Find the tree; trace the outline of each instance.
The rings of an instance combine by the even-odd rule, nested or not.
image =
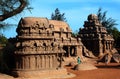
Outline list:
[[[1,49],[0,54],[0,72],[8,74],[11,74],[11,70],[15,67],[15,53],[14,55],[15,48],[15,44],[17,40],[16,38],[10,38],[6,40],[8,41],[7,42],[5,46]]]
[[[112,35],[113,35],[113,37],[115,40],[115,45],[116,47],[120,47],[119,43],[120,43],[118,40],[120,39],[120,34],[119,30],[114,26],[118,25],[116,22],[116,20],[112,18],[108,18],[106,17],[107,11],[102,12],[102,10],[103,9],[99,8],[97,14],[99,20],[102,24],[105,28],[106,27],[108,33]]]
[[[27,7],[28,7],[28,0],[0,0],[0,15],[1,13],[0,17],[0,21],[4,21],[4,20],[13,16],[20,13]]]
[[[120,37],[120,32],[117,30],[119,29],[113,28],[111,32],[112,32],[113,37],[115,40],[115,46],[118,48],[120,48],[120,41],[119,43]]]
[[[1,29],[5,28],[9,26],[9,24],[4,22],[3,21],[9,18],[18,14],[22,12],[26,9],[29,10],[33,8],[29,7],[29,1],[27,0],[0,0],[0,29]]]
[[[0,44],[4,44],[2,45],[7,44],[8,41],[6,37],[2,35],[0,35]]]
[[[72,32],[72,37],[77,37],[79,32],[78,31],[77,29],[75,32]]]
[[[61,14],[58,8],[56,8],[55,13],[52,13],[51,18],[53,20],[65,21],[66,22],[67,21],[64,15],[66,14],[64,13]]]
[[[7,24],[4,22],[3,21],[22,12],[26,9],[30,10],[32,8],[27,6],[29,5],[28,0],[0,0],[0,30],[4,28],[8,28],[9,24]],[[12,69],[13,63],[8,61],[14,61],[14,56],[13,58],[14,54],[13,56],[14,52],[13,54],[14,48],[13,44],[12,44],[9,42],[8,41],[6,37],[4,37],[1,33],[0,35],[0,45],[2,45],[0,49],[0,72],[7,72],[11,67]]]
[[[106,17],[107,11],[102,12],[102,8],[99,8],[97,14],[99,21],[101,22],[104,27],[106,27],[108,33],[113,35],[112,32],[112,30],[117,29],[115,26],[119,24],[116,23],[116,20],[112,18],[108,18]]]

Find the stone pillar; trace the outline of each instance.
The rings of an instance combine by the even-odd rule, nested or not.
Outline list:
[[[21,55],[18,60],[18,69],[21,69],[21,65],[22,64],[21,60],[22,62]]]
[[[46,62],[45,60],[46,64],[46,69],[50,68],[49,67],[49,62],[47,54],[46,57]]]
[[[63,57],[61,53],[60,58],[60,63],[59,61],[60,65],[60,68],[62,68],[62,57]]]
[[[108,42],[106,40],[106,49],[108,49]]]
[[[103,44],[103,52],[106,51],[106,41],[104,41]]]
[[[32,56],[30,58],[30,66],[33,71],[35,68],[35,58],[36,57]]]
[[[107,48],[109,51],[109,41],[107,41]]]
[[[18,65],[19,65],[18,59],[16,59],[16,69],[18,69]]]
[[[113,48],[114,44],[113,40],[111,46],[113,50]]]
[[[29,69],[29,61],[30,63],[29,58],[27,55],[24,60],[25,64],[24,62],[25,68],[25,69]]]
[[[77,56],[82,57],[83,51],[83,46],[79,45],[76,47]]]
[[[72,45],[71,50],[72,51],[70,51],[72,56],[75,56],[76,50],[75,46],[73,47]]]
[[[18,57],[16,56],[17,57],[16,60],[16,68],[18,71],[21,67],[21,61],[20,63],[21,59],[19,55]]]
[[[77,56],[77,46],[74,48],[75,52],[75,56]]]
[[[56,65],[55,60],[55,56],[54,55],[52,56],[53,68],[55,68],[55,63]]]
[[[39,64],[40,59],[38,55],[35,57],[36,69],[39,69],[40,63]]]
[[[70,46],[68,46],[68,57],[70,57]]]
[[[26,59],[24,55],[22,58],[22,69],[26,69],[26,61],[25,63]]]
[[[43,56],[39,55],[39,69],[42,69],[42,57]]]
[[[109,46],[109,51],[110,49],[110,41],[108,42]]]
[[[103,45],[100,39],[99,42],[99,56],[102,56],[103,54]]]
[[[50,62],[51,64],[50,59],[50,55],[48,55],[48,66],[50,69]]]
[[[31,62],[30,61],[30,57],[28,57],[28,68],[30,69],[31,68],[30,64]]]
[[[45,67],[45,59],[44,55],[41,56],[42,62],[42,69],[46,68]]]
[[[57,55],[54,55],[54,61],[55,65],[54,68],[58,67]]]
[[[50,55],[49,64],[50,64],[50,68],[54,67],[53,66],[52,55]]]
[[[112,49],[112,41],[110,41],[110,49]]]

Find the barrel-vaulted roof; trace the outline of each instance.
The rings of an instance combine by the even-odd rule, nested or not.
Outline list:
[[[72,32],[72,31],[67,23],[62,21],[52,20],[48,20],[47,18],[35,17],[23,17],[25,18],[21,18],[19,25],[20,23],[20,27],[26,27],[35,26],[37,23],[41,28],[41,26],[50,27],[48,26],[52,25],[54,29],[54,31],[59,31],[68,32]],[[21,26],[21,24],[22,24],[22,25]]]
[[[67,23],[63,21],[51,20],[49,20],[49,24],[53,25],[54,27],[54,31],[61,31],[62,30],[64,32],[72,32],[72,31]]]

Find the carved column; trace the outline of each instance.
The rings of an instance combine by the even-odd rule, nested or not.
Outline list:
[[[26,69],[26,64],[25,59],[26,61],[25,56],[23,56],[22,59],[22,69]]]
[[[58,64],[57,60],[57,56],[55,55],[53,55],[53,59],[52,60],[53,64],[53,68],[56,68]]]
[[[62,60],[63,56],[61,52],[60,59],[60,63],[59,61],[60,65],[60,69],[61,68],[63,67]]]
[[[106,40],[106,49],[108,49],[108,42]]]
[[[39,63],[39,69],[42,69],[42,58],[40,54],[39,56],[39,60],[38,65]]]
[[[52,68],[53,64],[52,59],[52,55],[48,56],[50,57],[49,60],[50,68]]]
[[[35,65],[35,69],[38,69],[39,67],[38,62],[38,58],[39,57],[35,56],[35,63],[34,61]]]
[[[42,62],[42,69],[46,68],[45,67],[45,61],[44,57],[45,59],[44,55],[41,56]]]
[[[74,55],[77,56],[77,47],[76,45],[74,49],[75,51]]]
[[[19,65],[18,59],[16,59],[16,69],[18,69],[18,65]]]
[[[30,65],[32,70],[36,69],[35,68],[35,56],[31,56],[30,59]]]
[[[55,58],[53,54],[52,56],[53,68],[55,68]]]
[[[45,60],[46,64],[46,69],[50,68],[49,67],[49,62],[47,54],[46,57],[46,62]]]
[[[106,41],[104,41],[103,44],[103,52],[106,51]]]
[[[25,69],[29,69],[29,60],[27,55],[24,59],[25,64],[24,62],[25,68]]]
[[[70,57],[70,46],[68,46],[68,57]]]
[[[110,41],[110,51],[112,48],[112,41]]]
[[[22,62],[20,61],[22,61],[21,57],[19,57],[18,62],[18,69],[21,69],[21,66]]]
[[[55,57],[54,62],[55,60],[55,68],[59,66],[58,65],[57,55],[53,56]]]
[[[99,56],[102,56],[103,54],[103,46],[101,40],[99,40]]]

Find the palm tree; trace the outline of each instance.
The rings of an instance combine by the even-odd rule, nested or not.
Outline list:
[[[108,18],[106,17],[107,11],[102,12],[102,8],[99,8],[97,14],[99,21],[101,22],[104,27],[106,27],[106,28],[108,32],[108,33],[113,35],[112,30],[117,29],[115,26],[119,24],[116,23],[116,20],[112,18]]]
[[[115,46],[120,47],[119,42],[118,44],[118,40],[120,39],[120,34],[119,30],[114,26],[118,25],[116,22],[116,20],[112,18],[108,18],[106,17],[107,11],[102,12],[102,8],[99,8],[97,14],[99,20],[102,24],[105,28],[106,27],[108,34],[114,35],[113,36],[113,37],[115,40]]]

